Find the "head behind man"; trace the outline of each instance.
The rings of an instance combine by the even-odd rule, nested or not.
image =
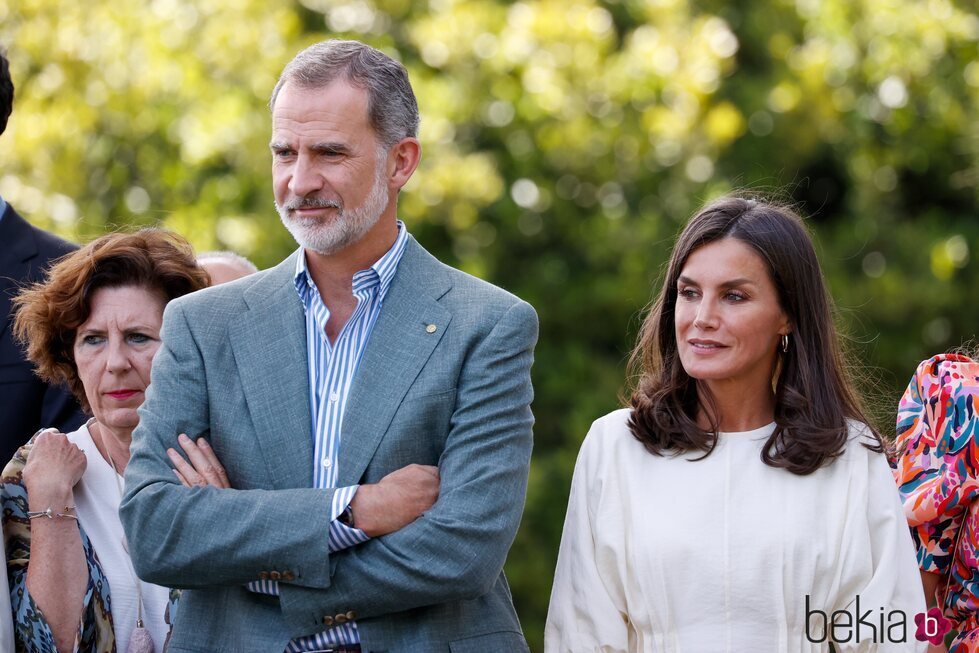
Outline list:
[[[397,191],[407,182],[419,162],[420,148],[416,137],[419,121],[418,106],[403,65],[374,48],[355,41],[330,40],[316,44],[299,53],[285,68],[269,100],[273,119],[271,148],[273,156],[273,187],[277,209],[286,228],[307,251],[328,257],[356,244],[355,254],[378,257],[395,238]]]
[[[242,278],[258,271],[257,267],[248,259],[234,252],[228,251],[210,251],[198,254],[197,261],[200,266],[207,271],[210,278],[210,286],[218,285]]]

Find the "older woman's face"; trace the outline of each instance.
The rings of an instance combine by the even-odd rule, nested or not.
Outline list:
[[[790,323],[780,306],[776,289],[770,277],[765,263],[751,247],[730,236],[703,246],[690,253],[679,277],[675,313],[676,340],[681,363],[690,377],[707,382],[714,392],[733,392],[743,395],[755,394],[770,386],[780,335],[791,332]]]
[[[77,330],[73,349],[78,373],[94,415],[100,424],[117,431],[130,432],[138,423],[137,408],[144,402],[144,392],[149,384],[152,361],[160,345],[160,331],[165,300],[161,292],[137,286],[100,288],[92,295],[90,317]]]

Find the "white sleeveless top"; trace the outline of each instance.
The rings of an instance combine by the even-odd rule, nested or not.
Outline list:
[[[79,523],[89,538],[109,584],[112,616],[118,651],[126,650],[137,619],[137,597],[134,581],[134,575],[128,553],[124,547],[124,533],[118,514],[120,500],[119,485],[122,479],[99,452],[86,425],[66,436],[87,456],[87,466],[82,478],[74,488],[74,499]],[[143,601],[143,622],[153,639],[156,651],[162,651],[169,628],[163,619],[170,595],[167,588],[140,581]]]

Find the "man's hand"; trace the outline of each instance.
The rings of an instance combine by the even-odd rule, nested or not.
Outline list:
[[[231,487],[226,471],[221,464],[213,450],[204,437],[198,438],[196,442],[192,440],[185,434],[179,434],[178,441],[186,456],[186,460],[173,448],[167,449],[167,454],[174,466],[173,470],[178,478],[185,487],[201,487],[209,485],[214,487],[226,489]]]
[[[378,483],[362,485],[358,490],[351,503],[356,528],[363,530],[369,537],[376,537],[396,531],[413,522],[437,500],[440,486],[438,467],[412,464],[386,475]]]

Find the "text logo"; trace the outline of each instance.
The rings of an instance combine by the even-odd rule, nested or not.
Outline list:
[[[938,645],[942,643],[946,634],[950,631],[952,626],[951,622],[942,615],[942,611],[936,607],[932,607],[925,613],[917,614],[914,619],[917,629],[914,635],[918,641],[927,641],[934,645]]]
[[[861,612],[861,600],[859,595],[855,596],[854,611],[838,610],[828,614],[824,611],[811,608],[810,595],[805,597],[806,617],[806,638],[811,643],[823,643],[828,641],[843,643],[869,641],[875,643],[903,643],[907,641],[907,622],[905,614],[902,610],[893,610],[887,611],[882,607]]]

